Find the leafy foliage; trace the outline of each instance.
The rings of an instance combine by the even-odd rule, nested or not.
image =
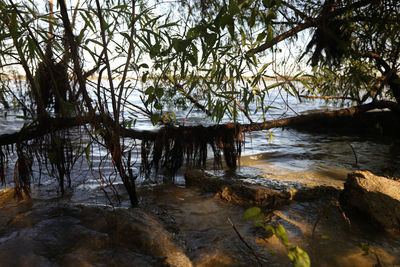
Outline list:
[[[310,259],[307,253],[303,250],[297,246],[291,245],[288,238],[286,230],[281,224],[274,226],[270,224],[265,225],[265,216],[259,207],[251,207],[246,210],[242,216],[242,220],[251,220],[254,226],[262,228],[267,232],[271,232],[279,238],[284,245],[288,250],[288,256],[294,267],[307,267],[311,266]]]

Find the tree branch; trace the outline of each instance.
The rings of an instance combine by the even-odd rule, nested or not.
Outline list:
[[[338,110],[334,111],[330,111],[317,113],[313,113],[304,115],[300,115],[293,117],[275,120],[268,121],[261,123],[247,124],[241,125],[242,131],[246,132],[253,131],[258,131],[272,129],[270,128],[286,127],[290,126],[291,127],[300,125],[305,124],[311,122],[315,120],[331,120],[341,118],[350,118],[354,116],[368,111],[374,109],[389,109],[395,112],[400,113],[400,105],[394,102],[388,101],[379,101],[377,102],[373,102],[366,104]]]
[[[303,98],[320,99],[335,99],[348,100],[357,101],[357,99],[352,97],[340,96],[321,96],[305,95],[299,95],[299,97]]]
[[[263,51],[290,37],[294,36],[298,33],[308,28],[314,27],[318,27],[318,25],[322,20],[326,20],[328,18],[321,16],[314,18],[307,17],[303,18],[306,20],[304,23],[300,24],[293,28],[277,36],[271,40],[266,42],[263,44],[246,52],[247,55],[252,55]],[[366,0],[362,0],[352,4],[336,9],[329,13],[330,19],[341,15],[351,10],[365,6],[372,3],[370,1]],[[299,11],[295,7],[285,2],[283,4],[297,13]],[[306,14],[301,14],[299,15],[303,16]]]
[[[277,36],[271,40],[255,48],[251,49],[246,52],[247,55],[251,55],[264,51],[269,48],[286,39],[295,35],[301,31],[314,26],[313,22],[310,21],[305,23],[297,25],[297,26]]]
[[[378,101],[353,107],[338,110],[301,115],[293,117],[268,121],[260,123],[255,123],[236,125],[238,124],[229,123],[222,125],[214,125],[208,127],[240,127],[243,132],[267,130],[273,128],[298,126],[304,124],[317,120],[336,120],[342,118],[350,118],[354,116],[368,111],[374,109],[389,109],[400,114],[400,104],[389,101]],[[61,130],[90,123],[106,123],[110,125],[116,124],[111,117],[107,117],[99,115],[93,116],[66,118],[46,118],[42,123],[27,127],[22,129],[18,132],[10,134],[6,134],[0,135],[0,146],[34,139],[56,130]],[[155,140],[157,136],[158,132],[154,131],[129,129],[121,127],[121,136],[124,137],[142,140]]]
[[[369,58],[374,59],[377,63],[378,65],[382,66],[385,70],[386,72],[391,70],[389,69],[391,69],[389,65],[381,56],[376,53],[369,51],[366,52],[363,51],[359,52],[360,56]]]
[[[88,108],[89,114],[93,116],[94,114],[94,110],[91,103],[91,100],[86,89],[86,84],[83,71],[79,59],[78,48],[78,44],[73,33],[67,10],[66,5],[64,0],[58,0],[59,6],[60,6],[61,16],[65,32],[65,34],[69,44],[74,67],[74,71],[77,76],[78,81],[79,85],[79,92],[81,92],[87,108]]]

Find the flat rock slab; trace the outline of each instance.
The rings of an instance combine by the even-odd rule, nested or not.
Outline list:
[[[204,192],[214,193],[217,198],[242,206],[256,206],[270,208],[276,208],[283,205],[289,204],[292,200],[303,201],[310,201],[318,199],[322,197],[338,195],[339,190],[333,187],[327,186],[304,187],[302,186],[285,184],[277,186],[276,182],[271,182],[270,187],[267,182],[260,185],[242,181],[246,178],[235,177],[234,175],[230,178],[217,176],[201,170],[190,170],[185,173],[185,181],[187,186],[197,186]],[[264,180],[267,178],[259,178]]]
[[[348,178],[344,186],[344,189],[340,197],[341,204],[350,212],[356,210],[366,215],[388,230],[400,231],[400,182],[395,180],[375,175],[368,171],[357,171],[348,175]]]
[[[71,205],[66,203],[37,202],[34,208],[21,213],[8,220],[6,224],[0,224],[0,266],[171,266],[182,267],[193,266],[190,260],[185,253],[175,242],[174,236],[166,230],[160,222],[151,214],[138,208],[130,209],[119,208],[114,209],[97,206]]]

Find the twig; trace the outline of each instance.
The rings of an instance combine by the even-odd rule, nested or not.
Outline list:
[[[231,225],[235,232],[239,238],[251,252],[254,256],[259,266],[262,266],[261,262],[257,255],[251,246],[246,242],[237,229],[229,217],[227,219],[228,221]]]
[[[338,208],[342,216],[346,222],[347,223],[348,223],[350,230],[351,228],[351,222],[350,220],[346,215],[339,202],[340,201],[336,201],[336,205]]]
[[[323,209],[318,212],[316,221],[314,223],[312,230],[312,240],[314,240],[315,233],[317,226],[321,220],[322,217],[327,206],[327,204]]]
[[[358,160],[357,155],[352,145],[350,144],[352,143],[348,143],[351,148],[355,158],[355,165],[358,169],[359,166],[358,165]]]
[[[244,109],[237,100],[235,97],[234,100],[235,103],[238,107],[240,111],[244,113],[244,114],[251,124],[253,124],[253,120],[252,119],[249,115],[247,111],[245,110]]]

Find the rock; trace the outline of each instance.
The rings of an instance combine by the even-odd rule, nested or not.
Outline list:
[[[302,201],[312,201],[323,197],[337,195],[338,189],[328,186],[321,186],[307,187],[296,185],[283,184],[278,186],[272,183],[265,183],[261,185],[245,182],[245,178],[243,177],[233,175],[226,177],[219,177],[211,175],[201,170],[190,170],[185,173],[186,186],[197,186],[204,192],[214,193],[216,197],[234,204],[245,206],[256,206],[270,208],[276,208],[290,203],[291,200]],[[235,178],[227,178],[232,176]],[[259,178],[266,180],[266,178]]]
[[[196,186],[200,187],[202,191],[214,193],[220,198],[231,203],[243,206],[258,206],[271,208],[286,204],[290,201],[290,194],[287,192],[282,192],[264,187],[260,186],[247,184],[237,179],[218,178],[208,174],[200,170],[192,170],[185,173],[186,186]]]
[[[175,243],[174,236],[164,229],[163,225],[151,214],[139,208],[131,209],[120,208],[112,209],[94,206],[74,205],[50,202],[43,205],[37,205],[34,210],[20,214],[11,220],[5,225],[0,225],[0,266],[140,266],[192,266],[191,262],[182,249]]]
[[[342,205],[350,214],[355,211],[361,212],[369,217],[374,221],[378,223],[386,229],[391,230],[400,231],[400,182],[383,177],[377,176],[368,171],[357,171],[348,175],[348,178],[344,186],[344,189],[340,197],[340,201]]]

